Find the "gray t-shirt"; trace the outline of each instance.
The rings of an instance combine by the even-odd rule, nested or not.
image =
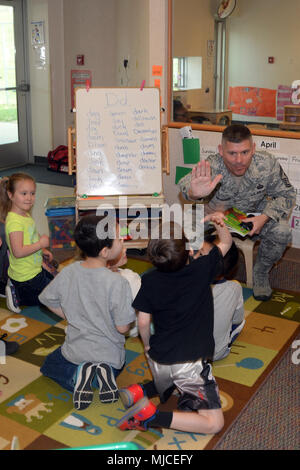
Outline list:
[[[125,361],[125,351],[124,346],[125,336],[117,331],[116,325],[121,326],[129,324],[136,319],[135,311],[132,307],[132,296],[129,282],[119,274],[111,271],[105,267],[92,269],[83,267],[79,260],[63,269],[43,291],[39,296],[39,300],[48,307],[57,308],[61,307],[66,317],[68,324],[66,331],[66,338],[61,350],[64,357],[69,361],[75,364],[79,364],[86,361],[97,362],[105,362],[118,369],[122,367]]]

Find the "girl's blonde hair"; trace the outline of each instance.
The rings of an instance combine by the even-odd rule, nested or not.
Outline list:
[[[14,173],[8,177],[4,177],[0,179],[0,220],[4,222],[6,218],[7,214],[11,209],[11,200],[9,199],[8,192],[12,194],[15,192],[17,183],[24,180],[31,180],[36,185],[35,181],[33,177],[25,173]]]

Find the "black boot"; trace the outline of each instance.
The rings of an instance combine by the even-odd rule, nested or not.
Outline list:
[[[265,301],[269,300],[272,296],[272,291],[269,280],[269,273],[272,268],[276,262],[280,260],[286,248],[286,244],[281,244],[275,241],[264,238],[262,239],[258,250],[258,254],[256,260],[253,270],[253,295],[256,300]]]

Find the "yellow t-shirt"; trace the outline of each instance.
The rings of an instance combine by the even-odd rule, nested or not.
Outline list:
[[[22,216],[13,212],[9,212],[7,216],[5,224],[6,238],[9,249],[9,263],[8,274],[10,278],[19,282],[23,282],[31,279],[41,272],[42,268],[42,251],[40,250],[28,256],[21,258],[15,258],[12,252],[10,243],[9,234],[13,232],[23,232],[23,245],[31,245],[39,240],[39,236],[37,232],[35,223],[33,219],[30,215],[26,216]]]

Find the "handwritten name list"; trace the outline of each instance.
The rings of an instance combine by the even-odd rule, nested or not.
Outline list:
[[[92,195],[133,194],[151,194],[161,191],[161,158],[159,96],[156,89],[146,89],[142,91],[134,89],[93,89],[88,92],[82,89],[76,111],[78,143],[78,188],[78,193]]]

